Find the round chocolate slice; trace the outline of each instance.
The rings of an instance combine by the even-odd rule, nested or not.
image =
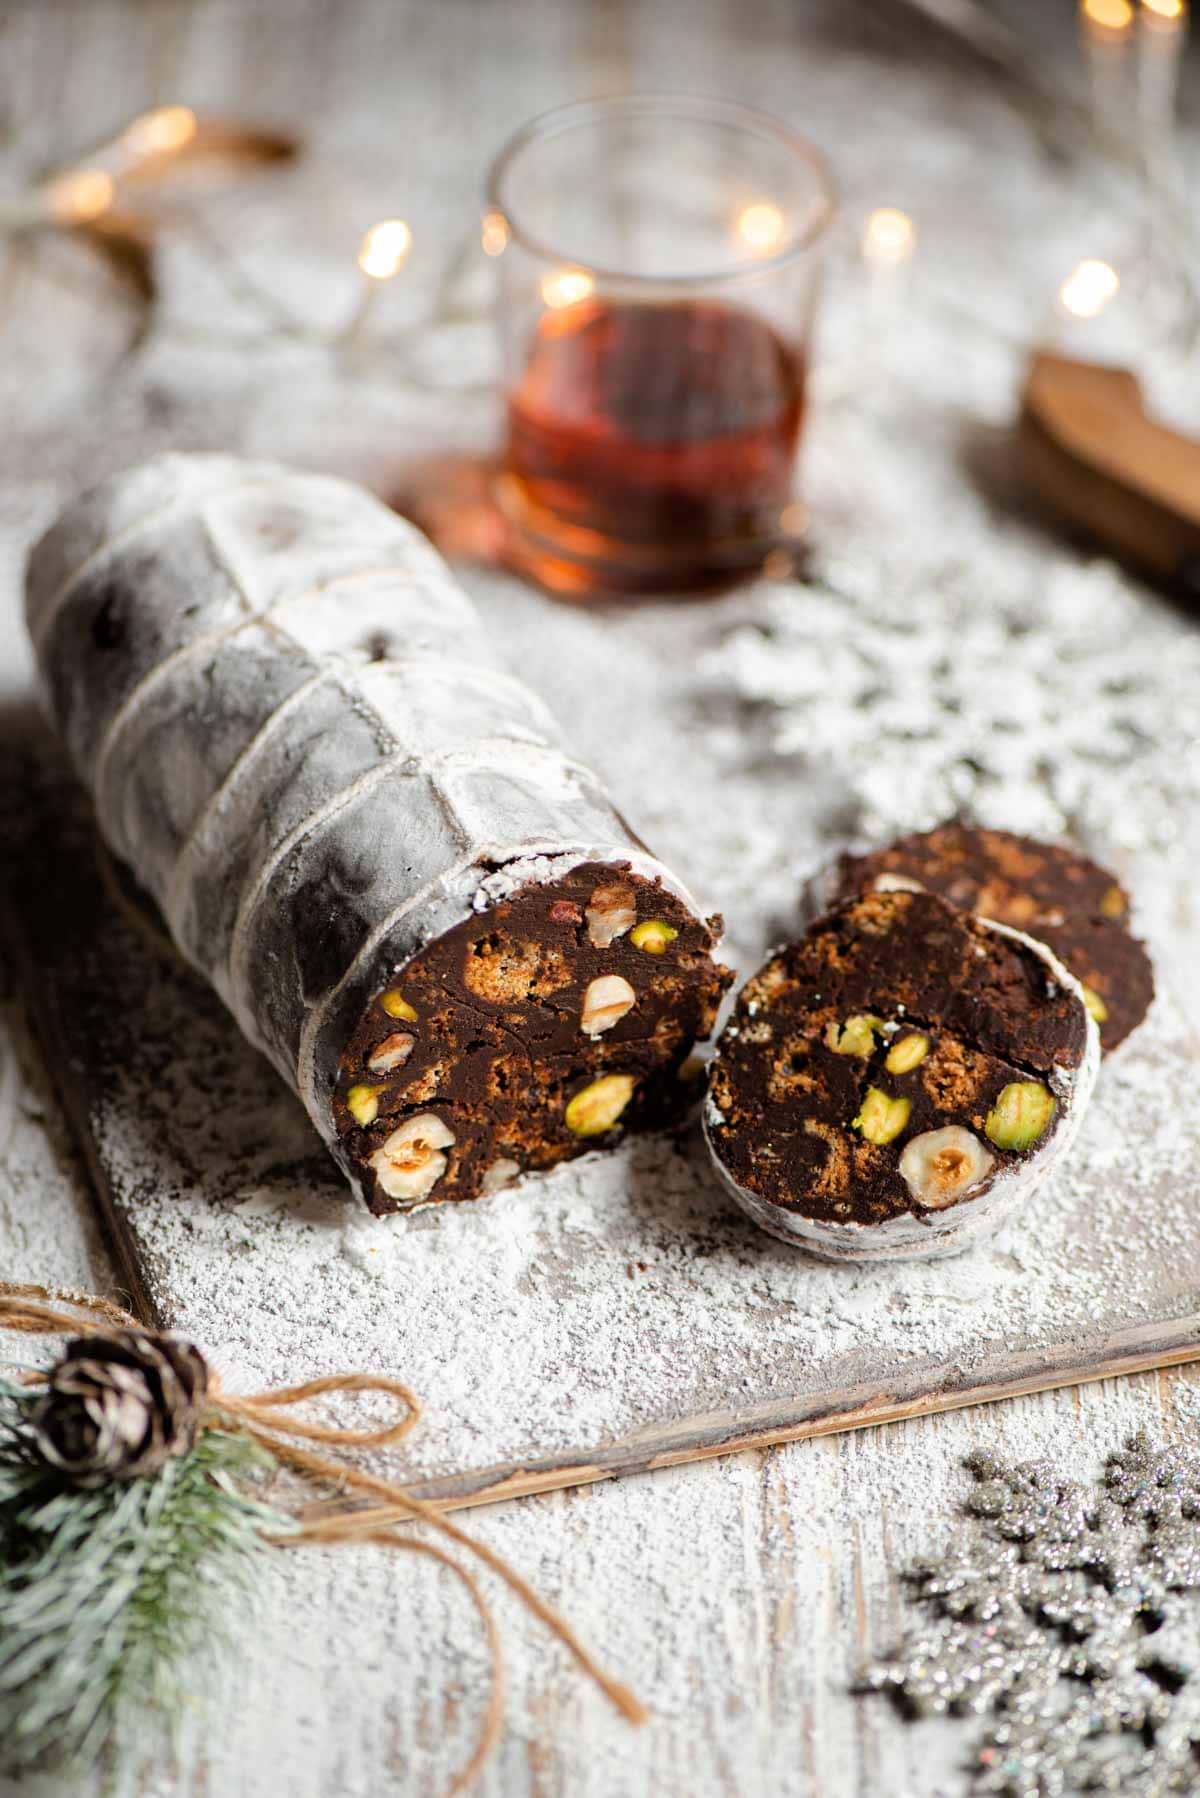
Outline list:
[[[333,1107],[343,1151],[359,1174],[372,1211],[383,1212],[484,1195],[524,1173],[611,1144],[626,1130],[660,1126],[679,1114],[688,1095],[679,1070],[697,1038],[708,1035],[731,971],[712,961],[714,931],[662,883],[636,873],[630,864],[586,862],[543,884],[532,883],[439,936],[404,965],[368,1005],[343,1052]]]
[[[1095,1080],[1100,1041],[1078,983],[1043,945],[1007,927],[974,917],[930,894],[898,891],[862,895],[814,923],[802,940],[782,948],[744,987],[711,1066],[704,1128],[716,1165],[733,1196],[764,1229],[825,1258],[867,1260],[955,1254],[995,1227],[1034,1191],[1073,1136]]]
[[[813,882],[806,900],[810,917],[870,889],[918,888],[936,893],[955,905],[1017,929],[1046,944],[1081,983],[1088,1006],[1100,1027],[1102,1048],[1108,1053],[1124,1041],[1145,1017],[1154,995],[1153,967],[1146,949],[1129,931],[1129,896],[1110,872],[1072,849],[1008,833],[950,821],[929,831],[906,836],[881,849],[863,854],[844,854]]]

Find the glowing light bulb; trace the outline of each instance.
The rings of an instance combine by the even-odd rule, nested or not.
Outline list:
[[[1182,23],[1186,16],[1187,10],[1186,0],[1141,0],[1142,11],[1153,16],[1154,20],[1169,24]]]
[[[365,233],[358,255],[358,265],[369,278],[376,281],[388,281],[397,274],[406,260],[411,247],[412,235],[408,224],[398,218],[380,222]]]
[[[184,105],[169,105],[146,113],[133,120],[122,134],[121,142],[126,149],[138,156],[175,153],[187,145],[197,134],[198,124],[194,110]]]
[[[591,295],[595,286],[594,277],[585,270],[574,268],[564,268],[546,276],[541,283],[541,295],[546,306],[554,310],[558,310],[580,302]]]
[[[62,175],[53,181],[45,192],[52,215],[62,223],[77,224],[90,222],[109,210],[115,198],[116,188],[112,177],[104,170],[84,168]]]
[[[759,201],[745,207],[737,219],[737,234],[748,248],[758,254],[770,254],[779,248],[784,241],[786,230],[784,216],[778,207],[771,202]]]
[[[880,208],[871,213],[865,224],[862,243],[862,255],[868,265],[876,269],[896,268],[910,259],[914,250],[916,237],[915,228],[909,215],[895,208]]]
[[[482,222],[481,242],[484,253],[491,257],[497,257],[502,254],[509,241],[510,234],[508,224],[503,214],[492,211],[486,214]]]
[[[1087,319],[1097,316],[1119,291],[1119,278],[1112,266],[1100,260],[1086,259],[1080,262],[1064,282],[1060,290],[1060,300],[1064,309],[1075,317]]]
[[[1106,31],[1122,32],[1128,29],[1133,21],[1133,7],[1128,0],[1081,0],[1081,12],[1085,21]]]

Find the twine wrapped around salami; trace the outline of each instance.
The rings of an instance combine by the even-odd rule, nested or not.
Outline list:
[[[477,1196],[668,1116],[680,1097],[679,1072],[695,1040],[708,1032],[730,973],[710,958],[720,929],[629,830],[593,774],[565,754],[545,705],[498,664],[473,607],[422,535],[365,492],[338,480],[220,456],[166,456],[106,482],[70,507],[32,552],[26,614],[49,712],[94,800],[100,833],[156,901],[181,952],[214,985],[245,1033],[296,1090],[324,1141],[374,1211]]]

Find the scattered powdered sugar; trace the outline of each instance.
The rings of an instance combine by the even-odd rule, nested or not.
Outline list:
[[[1033,834],[1071,833],[1110,858],[1144,850],[1172,851],[1200,792],[1200,763],[1195,696],[1200,689],[1200,643],[1103,564],[1037,570],[1001,544],[981,569],[951,564],[920,583],[850,585],[851,571],[834,566],[830,576],[849,585],[767,593],[753,619],[732,629],[702,664],[712,708],[750,727],[768,753],[844,786],[858,813],[857,826],[872,835],[933,821],[957,809],[978,809],[997,825]]]
[[[481,879],[473,897],[473,909],[480,913],[508,899],[529,883],[548,884],[567,874],[581,859],[575,852],[562,855],[526,855],[507,862]]]
[[[839,268],[825,312],[804,478],[832,589],[772,583],[700,607],[554,608],[516,582],[463,573],[514,668],[542,692],[653,850],[727,916],[729,952],[747,972],[794,923],[798,879],[848,837],[926,824],[961,798],[991,822],[1078,832],[1128,878],[1170,988],[1188,1001],[1200,970],[1194,914],[1197,638],[1137,586],[1018,528],[973,485],[976,442],[995,448],[1013,413],[1021,356],[987,344],[989,323],[1027,345],[1062,275],[1141,203],[1111,190],[1112,169],[1047,157],[999,92],[964,85],[958,60],[906,54],[901,81],[888,35],[862,42],[832,7],[803,80],[777,8],[757,31],[680,33],[672,8],[649,8],[610,47],[670,85],[738,88],[836,148],[848,226],[880,200],[913,196],[922,253],[886,319],[864,318]],[[109,940],[102,963],[80,968],[128,1024],[119,1080],[93,1108],[93,1136],[153,1289],[241,1390],[346,1364],[384,1366],[412,1379],[429,1410],[404,1453],[416,1467],[479,1465],[524,1437],[545,1448],[680,1411],[703,1390],[731,1407],[858,1359],[877,1373],[1039,1339],[1093,1340],[1114,1325],[1189,1309],[1196,1284],[1194,1057],[1170,1006],[1102,1075],[1075,1157],[1014,1228],[968,1258],[928,1268],[822,1269],[730,1214],[699,1161],[650,1143],[586,1161],[470,1210],[375,1224],[348,1200],[301,1113],[206,996]],[[990,1410],[535,1498],[466,1520],[563,1610],[656,1713],[643,1732],[611,1722],[554,1645],[506,1609],[512,1735],[482,1790],[569,1790],[578,1798],[654,1790],[958,1792],[966,1743],[949,1722],[900,1729],[846,1696],[862,1655],[901,1630],[887,1572],[956,1533],[969,1431],[1009,1459],[1048,1454],[1082,1477],[1159,1403],[1143,1381],[1084,1387],[1072,1406],[1020,1401]],[[110,379],[95,332],[97,265],[85,264],[76,296],[28,284],[18,354],[0,372],[14,450],[0,497],[0,698],[25,697],[31,664],[16,605],[24,548],[75,488],[167,446],[240,450],[371,480],[382,488],[414,449],[484,447],[495,435],[492,399],[398,390],[382,357],[366,374],[288,340],[185,344],[164,333]],[[220,1703],[190,1713],[182,1773],[158,1768],[145,1790],[375,1794],[397,1770],[442,1791],[468,1751],[482,1701],[484,1659],[470,1607],[421,1559],[368,1549],[269,1558],[255,1621],[226,1663]],[[313,155],[257,193],[223,190],[215,228],[265,290],[335,329],[354,303],[350,220],[384,216],[396,149],[342,63]],[[505,13],[502,31],[535,48],[523,87],[475,81],[466,134],[442,80],[410,83],[411,142],[437,146],[414,190],[419,253],[388,300],[425,304],[424,271],[474,204],[483,149],[562,90],[566,57],[589,53],[553,5]],[[71,1167],[50,1166],[23,1110],[7,1158],[9,1272],[113,1286],[75,1218]],[[260,312],[237,302],[204,240],[168,240],[161,266],[168,317],[199,332],[259,332]],[[276,182],[326,181],[339,137],[359,147],[351,200],[318,209]],[[271,46],[277,101],[292,105],[313,45],[299,28]],[[1152,396],[1195,418],[1195,359]],[[1200,1396],[1176,1381],[1171,1398],[1184,1425],[1200,1425]],[[419,344],[424,362],[461,360],[450,332]],[[825,370],[856,381],[848,400],[827,400]],[[345,37],[355,57],[377,47],[361,19]],[[996,606],[1033,628],[988,634]],[[469,65],[441,56],[453,84]],[[1107,691],[1134,671],[1138,692]]]
[[[1162,1002],[1132,1048],[1104,1068],[1078,1150],[1012,1226],[978,1252],[950,1262],[869,1267],[826,1266],[756,1233],[721,1197],[699,1144],[644,1140],[524,1183],[489,1202],[377,1221],[350,1199],[313,1150],[302,1115],[204,997],[168,973],[130,966],[141,950],[121,933],[107,941],[105,960],[139,1001],[132,1050],[94,1118],[98,1148],[164,1317],[220,1351],[247,1385],[359,1366],[395,1369],[424,1397],[427,1417],[409,1464],[432,1477],[580,1452],[641,1435],[648,1443],[677,1436],[689,1419],[722,1415],[760,1422],[859,1384],[875,1387],[911,1377],[934,1390],[948,1373],[988,1380],[1012,1358],[1059,1350],[1086,1364],[1089,1346],[1122,1330],[1189,1314],[1200,1265],[1190,1198],[1196,1155],[1189,1097],[1196,1066],[1186,1029]]]
[[[411,1445],[411,1466],[432,1476],[583,1451],[620,1439],[668,1440],[699,1415],[768,1420],[854,1386],[936,1388],[1057,1357],[1079,1367],[1120,1332],[1163,1333],[1194,1310],[1200,1255],[1194,1223],[1196,1049],[1175,1002],[1200,970],[1190,900],[1200,803],[1200,642],[1167,607],[1109,567],[1059,552],[963,475],[963,399],[942,359],[945,317],[909,320],[911,379],[902,437],[862,391],[827,406],[814,431],[805,479],[822,536],[811,582],[766,582],[706,604],[559,608],[504,574],[462,571],[508,663],[552,704],[572,753],[597,770],[639,834],[692,891],[726,915],[728,953],[745,973],[796,926],[801,878],[844,843],[929,824],[952,809],[1035,834],[1069,833],[1129,882],[1168,989],[1147,1026],[1103,1071],[1072,1158],[1001,1235],[959,1261],[866,1268],[823,1265],[758,1233],[721,1195],[700,1145],[643,1140],[472,1205],[373,1221],[349,1198],[299,1111],[206,993],[153,964],[129,934],[109,924],[88,971],[121,1024],[119,1053],[92,1094],[92,1134],[130,1242],[166,1320],[219,1348],[247,1383],[298,1378],[350,1365],[396,1370],[424,1396],[427,1423]],[[306,361],[303,409],[282,402],[300,353],[276,347],[249,384],[243,355],[163,340],[121,391],[121,418],[97,404],[71,436],[30,468],[28,518],[40,520],[69,481],[144,452],[164,436],[316,461],[341,474],[389,463],[397,417],[383,384],[349,383],[335,362]],[[979,335],[970,346],[970,417],[996,424],[1010,415],[1017,361]],[[482,411],[405,398],[407,428],[434,446],[488,426]],[[148,428],[150,390],[169,402],[169,430]],[[836,325],[852,341],[857,321],[847,308]]]

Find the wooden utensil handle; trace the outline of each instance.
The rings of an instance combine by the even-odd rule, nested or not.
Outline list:
[[[1023,395],[1018,438],[1024,476],[1049,511],[1104,543],[1120,558],[1200,601],[1200,443],[1149,419],[1139,383],[1131,372],[1039,351],[1033,359]]]

